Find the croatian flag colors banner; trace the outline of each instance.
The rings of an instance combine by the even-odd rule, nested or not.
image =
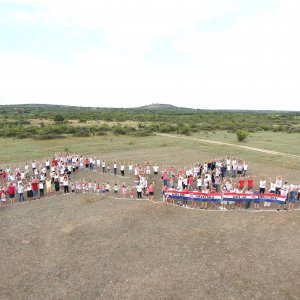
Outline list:
[[[171,199],[182,200],[190,200],[204,202],[212,202],[231,201],[237,202],[244,201],[253,201],[253,200],[261,202],[273,202],[281,204],[285,204],[286,197],[281,195],[273,194],[266,194],[236,193],[232,193],[226,192],[222,194],[220,193],[204,193],[197,191],[187,191],[189,190],[180,191],[173,189],[165,189],[165,195]]]
[[[258,194],[257,196],[256,194],[258,201],[259,199],[262,203],[263,201],[270,202],[276,202],[274,203],[284,204],[286,200],[286,196],[279,195],[275,194]]]
[[[226,192],[222,194],[223,197],[222,197],[224,201],[237,201],[235,202],[246,201],[257,200],[257,195],[252,193],[253,194],[247,193],[234,193]]]
[[[204,202],[220,202],[222,198],[221,194],[217,193],[204,193],[197,191],[190,191],[186,190],[180,191],[173,189],[167,189],[169,190],[165,190],[165,195],[169,197],[170,199],[185,200],[190,200]]]

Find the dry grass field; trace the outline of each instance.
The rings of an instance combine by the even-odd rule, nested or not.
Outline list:
[[[0,299],[300,299],[300,261],[299,257],[300,241],[299,233],[300,211],[224,211],[189,209],[166,205],[160,202],[160,178],[154,178],[156,186],[156,204],[145,201],[115,199],[101,195],[83,194],[73,194],[47,197],[42,199],[0,208]],[[6,139],[1,141],[1,165],[20,163],[43,158],[65,150],[99,156],[108,160],[142,162],[151,161],[163,166],[185,166],[200,161],[231,155],[248,161],[250,173],[258,177],[283,175],[288,181],[299,184],[299,160],[225,146],[208,144],[190,140],[169,139],[157,136],[141,138],[119,137],[71,138],[53,141],[39,141]],[[132,178],[122,178],[84,170],[75,177],[80,179],[115,182],[132,186]],[[296,139],[292,147],[300,149],[300,139]],[[272,147],[272,142],[266,142],[261,147]],[[285,144],[278,151],[289,152]],[[249,139],[248,146],[255,146]],[[278,141],[276,134],[272,141]]]
[[[68,138],[64,139],[44,141],[11,139],[0,139],[1,146],[0,151],[0,165],[24,164],[26,161],[30,162],[34,159],[43,159],[46,157],[50,157],[57,152],[63,152],[66,150],[87,155],[94,155],[109,161],[116,159],[119,161],[129,161],[141,163],[146,161],[155,162],[162,166],[172,166],[182,167],[193,164],[198,161],[202,162],[211,159],[228,156],[232,156],[248,161],[252,175],[269,177],[274,177],[281,175],[289,181],[295,182],[299,181],[299,176],[300,160],[288,158],[280,155],[273,155],[222,145],[216,145],[200,142],[193,140],[173,139],[160,136],[140,137],[142,138],[123,136],[98,136],[100,137],[77,138]],[[287,153],[299,155],[300,151],[300,134],[272,133],[267,133],[253,133],[246,142],[241,144],[246,146],[255,147]],[[232,134],[223,132],[223,133],[210,134],[207,136],[196,135],[192,137],[205,138],[209,140],[217,140],[222,142],[237,143]]]

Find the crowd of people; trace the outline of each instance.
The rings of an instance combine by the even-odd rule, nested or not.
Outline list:
[[[240,193],[271,193],[285,196],[288,205],[284,205],[283,209],[294,209],[294,202],[300,199],[300,185],[290,184],[280,176],[273,178],[259,178],[257,187],[254,183],[255,177],[248,174],[248,162],[230,157],[217,159],[180,168],[161,166],[151,162],[146,162],[142,164],[115,160],[110,162],[103,159],[92,157],[87,157],[74,153],[56,153],[53,158],[27,163],[23,166],[12,166],[0,167],[0,190],[1,206],[5,206],[9,199],[10,203],[14,204],[17,196],[19,202],[40,198],[49,195],[73,193],[90,193],[110,195],[116,198],[134,198],[135,192],[138,199],[146,198],[154,202],[155,185],[154,181],[163,181],[158,190],[160,195],[165,196],[166,189],[175,189],[179,191],[191,191],[195,190],[205,193],[221,193],[225,192]],[[122,184],[114,180],[111,186],[109,181],[76,180],[76,174],[85,169],[97,172],[101,180],[101,174],[123,177]],[[242,208],[242,203],[238,201],[221,201],[217,203],[200,202],[200,208],[218,208],[227,209]],[[187,201],[177,201],[177,205],[189,207]],[[170,201],[167,197],[162,197],[166,203],[175,203],[174,199]],[[260,202],[252,201],[255,209],[259,208]],[[197,207],[196,201],[191,201],[191,207]],[[126,187],[125,178],[129,178],[130,184]],[[264,206],[270,208],[270,202],[265,201]],[[244,208],[249,208],[251,203],[246,202]]]

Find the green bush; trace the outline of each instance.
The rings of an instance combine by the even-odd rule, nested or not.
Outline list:
[[[133,133],[132,135],[138,137],[152,136],[153,134],[153,132],[147,128],[144,129],[140,130],[139,130]]]
[[[33,136],[33,139],[36,140],[45,140],[60,139],[67,138],[63,135],[49,134],[44,134],[40,135],[37,135]]]
[[[64,117],[62,115],[58,114],[56,115],[54,115],[53,120],[56,122],[63,122],[64,121]]]
[[[244,130],[238,130],[236,133],[238,141],[240,142],[244,141],[247,137],[248,135],[248,131]]]
[[[116,135],[125,135],[127,133],[125,129],[119,126],[115,126],[113,129],[113,133]]]
[[[16,137],[16,138],[21,139],[29,138],[33,136],[32,135],[30,132],[23,132],[19,133]]]
[[[73,135],[75,137],[89,137],[91,134],[90,129],[87,127],[79,127]]]
[[[108,134],[104,131],[99,131],[94,134],[97,136],[104,136]]]
[[[187,136],[191,135],[190,128],[191,127],[186,126],[182,126],[184,127],[180,127],[178,130],[178,133],[181,134],[187,135]]]

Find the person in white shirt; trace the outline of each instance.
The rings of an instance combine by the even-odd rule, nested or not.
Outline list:
[[[49,170],[50,170],[50,162],[48,158],[45,163],[46,169]]]
[[[223,170],[225,169],[225,172],[223,171],[224,172],[224,176],[223,174],[224,178],[226,175],[226,178],[230,177],[230,168],[231,170],[230,165],[227,165],[223,167]]]
[[[140,184],[139,183],[136,187],[137,191],[137,195],[138,199],[141,199],[142,197],[142,185]]]
[[[247,174],[248,169],[248,165],[247,162],[244,162],[243,165],[243,176],[246,176]]]
[[[280,194],[282,186],[282,178],[283,177],[279,176],[276,178],[275,187],[275,192],[276,194]]]
[[[19,183],[18,185],[17,192],[18,190],[19,202],[23,202],[25,201],[24,194],[24,187],[22,183]]]
[[[154,175],[157,175],[158,173],[158,171],[159,167],[155,164],[153,167]]]
[[[63,180],[64,194],[69,193],[69,186],[68,177],[66,176],[64,176]]]
[[[115,177],[117,174],[117,163],[115,160],[113,164],[114,173]]]
[[[266,189],[266,182],[265,178],[262,178],[260,181],[259,186],[260,190],[259,191],[260,194],[264,194]]]
[[[275,194],[276,190],[276,181],[272,181],[271,177],[270,179],[270,187],[269,192]]]
[[[237,164],[236,160],[233,160],[232,163],[232,177],[234,177],[235,178],[237,174]]]
[[[197,178],[197,187],[198,191],[200,191],[201,193],[202,189],[202,177],[199,175]]]
[[[132,176],[133,172],[133,166],[132,162],[131,163],[130,162],[128,167],[129,171],[129,175]]]
[[[182,191],[183,189],[183,180],[182,176],[179,176],[178,179],[177,186],[177,190]]]
[[[43,181],[40,181],[39,183],[39,187],[40,197],[44,196],[44,185]]]
[[[289,187],[288,182],[285,182],[281,189],[281,190],[280,194],[286,198],[285,203],[283,206],[285,211],[286,210],[287,210],[286,206],[286,202],[289,191]],[[283,205],[281,203],[280,205],[279,203],[278,208],[277,210],[279,211],[281,206]]]
[[[104,160],[102,162],[102,172],[105,173],[106,173],[106,164]]]
[[[124,163],[121,163],[120,168],[121,176],[125,176],[125,167]]]

